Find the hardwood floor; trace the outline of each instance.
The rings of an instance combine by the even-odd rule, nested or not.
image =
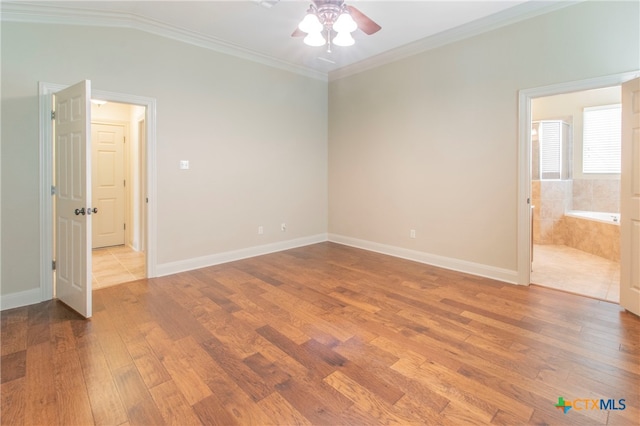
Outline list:
[[[85,322],[56,300],[2,312],[1,419],[3,425],[174,424],[268,425],[319,424],[335,425],[416,424],[450,425],[471,424],[637,424],[640,413],[640,320],[614,304],[537,287],[519,287],[330,243],[324,243],[179,274],[105,288],[94,292],[94,318]],[[625,410],[598,410],[587,399],[625,401]],[[566,414],[557,407],[559,396],[576,404]]]

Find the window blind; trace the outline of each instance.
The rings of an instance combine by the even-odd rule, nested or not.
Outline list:
[[[583,115],[583,173],[620,173],[621,169],[621,104],[584,108]]]
[[[540,156],[541,177],[544,179],[559,179],[561,171],[561,121],[541,121],[539,126]]]

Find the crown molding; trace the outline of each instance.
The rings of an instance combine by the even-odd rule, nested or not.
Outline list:
[[[329,72],[329,81],[334,81],[343,78],[412,56],[493,30],[583,2],[588,0],[559,0],[539,1],[535,0],[526,2],[492,15],[477,20],[399,47],[333,71]]]
[[[452,43],[466,39],[493,30],[580,3],[588,0],[533,0],[469,23],[399,47],[344,67],[326,73],[278,59],[210,36],[176,27],[151,19],[125,12],[97,11],[24,2],[10,2],[2,1],[0,17],[2,21],[11,22],[92,26],[135,29],[188,44],[251,61],[323,81],[334,81]]]
[[[324,81],[328,81],[328,74],[268,56],[210,36],[176,27],[151,19],[125,12],[101,11],[93,11],[75,8],[26,3],[22,2],[9,2],[3,1],[1,5],[0,21],[12,22],[109,27],[134,29],[232,56]]]

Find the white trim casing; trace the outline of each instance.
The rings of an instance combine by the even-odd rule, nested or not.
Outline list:
[[[156,265],[155,271],[157,276],[164,276],[197,269],[267,254],[328,241],[430,265],[455,271],[484,277],[512,284],[516,284],[517,272],[513,271],[417,251],[334,234],[318,234],[312,236],[241,249],[217,254]],[[40,289],[33,289],[24,292],[2,296],[1,310],[37,303],[41,301],[51,299],[42,299]],[[48,271],[48,276],[52,273]]]
[[[125,12],[85,10],[77,7],[42,4],[31,4],[24,2],[4,2],[1,15],[2,21],[73,25],[85,25],[121,28],[131,28],[237,57],[323,81],[333,81],[414,55],[528,19],[579,3],[585,0],[549,0],[545,1],[528,1],[496,13],[449,30],[426,37],[352,64],[332,70],[327,73],[239,46],[214,37],[181,28],[152,19]]]
[[[517,282],[517,271],[508,270],[422,252],[368,241],[335,234],[320,234],[306,237],[226,252],[157,265],[157,276],[164,276],[211,266],[295,248],[327,241],[388,255],[446,269],[488,278],[512,284]]]
[[[318,234],[316,235],[251,247],[194,258],[157,265],[157,276],[164,276],[197,269],[267,254],[323,242],[327,241],[327,234]]]
[[[53,200],[51,192],[53,181],[53,126],[50,113],[53,105],[53,94],[69,86],[52,83],[39,82],[39,128],[40,202],[40,275],[40,299],[29,303],[35,303],[53,298],[53,275],[52,271],[53,249]],[[147,165],[146,186],[148,202],[147,207],[146,230],[146,276],[151,278],[156,276],[157,253],[157,202],[156,129],[156,99],[99,90],[92,90],[92,96],[109,101],[139,105],[146,108],[147,153],[146,157]]]
[[[329,241],[340,244],[375,252],[447,269],[460,272],[492,279],[512,284],[516,284],[517,280],[517,271],[509,270],[457,259],[399,247],[354,238],[335,234],[329,234]]]
[[[51,191],[53,184],[53,128],[51,114],[53,107],[53,94],[68,86],[39,82],[39,161],[40,183],[40,283],[41,297],[39,301],[49,300],[53,298],[53,275],[52,271],[53,249],[53,204]]]
[[[70,25],[93,26],[119,28],[131,28],[221,53],[233,56],[327,82],[327,74],[304,66],[299,65],[233,44],[217,38],[192,31],[149,18],[125,12],[115,11],[103,11],[87,10],[72,6],[62,7],[56,4],[31,4],[24,2],[4,2],[1,15],[2,21]]]
[[[640,75],[640,71],[634,71],[589,79],[556,84],[535,88],[520,90],[518,96],[519,109],[518,114],[519,137],[518,146],[518,182],[517,221],[518,225],[517,232],[517,283],[523,285],[530,285],[531,267],[531,222],[530,218],[531,176],[531,123],[532,119],[531,100],[535,98],[620,85]]]
[[[35,288],[29,290],[3,295],[0,298],[0,310],[4,311],[5,310],[29,305],[38,303],[42,301],[41,296],[43,291],[39,288]]]
[[[358,62],[329,72],[329,81],[334,81],[343,78],[418,54],[479,35],[483,33],[513,24],[577,4],[586,0],[552,0],[550,1],[528,1],[502,11],[468,23],[427,37],[390,50]]]

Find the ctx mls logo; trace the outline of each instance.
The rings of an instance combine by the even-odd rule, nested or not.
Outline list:
[[[584,410],[623,410],[626,408],[625,399],[621,399],[617,400],[613,399],[597,399],[579,398],[571,401],[565,400],[562,396],[558,398],[558,402],[555,407],[563,410],[564,415],[572,408],[577,411]]]
[[[565,415],[572,407],[572,405],[570,401],[565,401],[563,397],[558,397],[558,402],[555,406],[556,408],[564,410],[563,411]]]

